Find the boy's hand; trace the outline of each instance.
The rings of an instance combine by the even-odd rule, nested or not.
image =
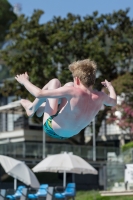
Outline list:
[[[105,81],[100,83],[103,85],[105,86],[103,87],[106,87],[109,91],[110,86],[112,86],[111,82],[108,82],[106,79]]]
[[[23,85],[26,80],[29,80],[29,77],[26,71],[24,74],[16,75],[15,79],[21,84]]]

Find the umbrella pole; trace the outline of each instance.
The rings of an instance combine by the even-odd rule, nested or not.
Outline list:
[[[65,189],[66,185],[66,171],[64,171],[63,174],[63,186]]]
[[[14,178],[14,190],[18,189],[17,188],[17,180],[18,179]]]

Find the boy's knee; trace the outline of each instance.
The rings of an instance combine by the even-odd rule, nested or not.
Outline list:
[[[69,82],[64,85],[65,86],[74,86],[74,83],[73,82]]]
[[[60,81],[56,78],[55,78],[51,80],[51,83],[57,87],[61,87],[61,85]]]

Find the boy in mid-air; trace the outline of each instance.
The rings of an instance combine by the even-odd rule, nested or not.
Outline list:
[[[63,87],[58,79],[52,79],[41,89],[32,84],[29,80],[28,74],[27,73],[16,75],[15,79],[21,84],[24,85],[27,90],[36,98],[33,103],[27,100],[23,99],[21,101],[22,106],[24,107],[28,116],[32,117],[35,111],[39,117],[44,113],[43,122],[43,128],[46,133],[52,137],[60,139],[63,139],[71,137],[77,134],[90,123],[99,111],[103,104],[109,106],[116,106],[116,94],[113,87],[111,83],[106,80],[100,84],[104,85],[109,91],[109,96],[103,92],[93,90],[93,86],[95,82],[96,66],[95,62],[88,59],[75,62],[69,65],[69,69],[72,73],[73,78],[73,82],[66,83]],[[59,99],[61,104],[58,106]]]

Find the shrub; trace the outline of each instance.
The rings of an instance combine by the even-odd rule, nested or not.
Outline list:
[[[128,143],[122,146],[122,150],[123,152],[132,148],[133,148],[133,142],[128,142]]]

